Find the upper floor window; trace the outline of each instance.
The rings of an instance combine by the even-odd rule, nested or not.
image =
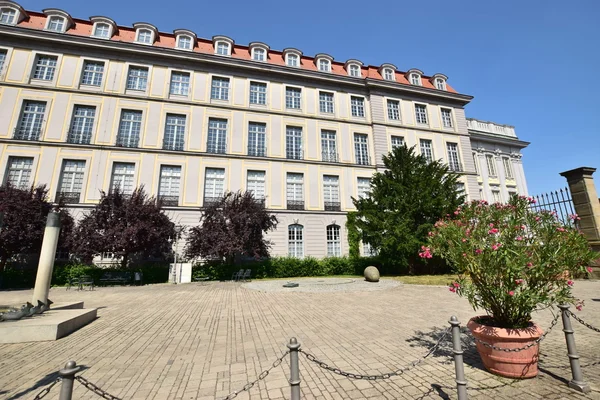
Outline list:
[[[411,73],[410,76],[410,80],[411,84],[416,85],[421,85],[421,77],[419,74],[415,73]]]
[[[361,67],[355,64],[351,64],[350,66],[349,64],[348,70],[349,76],[354,77],[361,77]]]
[[[442,118],[443,127],[447,128],[451,128],[453,127],[452,116],[452,110],[450,109],[445,108],[441,108],[441,112]]]
[[[72,204],[80,202],[80,198],[83,187],[85,168],[85,161],[81,160],[64,160],[62,166],[59,182],[59,186],[56,198],[68,203]]]
[[[291,109],[300,109],[301,107],[301,88],[286,87],[286,108]]]
[[[163,142],[163,149],[180,151],[184,150],[185,133],[186,123],[186,116],[177,114],[167,114],[166,118],[165,127],[164,137]]]
[[[458,172],[462,171],[462,166],[460,160],[458,147],[458,143],[447,143],[448,163],[449,168],[453,171]]]
[[[68,133],[67,141],[68,143],[83,144],[90,144],[94,125],[96,109],[96,106],[75,105],[73,111],[70,129]]]
[[[266,105],[267,85],[266,83],[250,81],[250,104]]]
[[[208,205],[213,202],[217,201],[224,195],[225,189],[225,170],[221,168],[206,168],[205,173],[204,198],[204,206]]]
[[[247,173],[247,191],[251,193],[256,200],[265,200],[265,171],[256,171],[248,170]]]
[[[486,156],[486,164],[487,162],[488,173],[489,177],[497,177],[495,161],[495,160],[494,156],[490,154],[487,155]]]
[[[370,179],[368,178],[362,177],[358,177],[357,180],[357,198],[360,199],[367,198],[370,190]]]
[[[164,206],[177,206],[179,203],[179,199],[181,175],[181,166],[177,166],[161,165],[160,170],[158,198]]]
[[[30,186],[30,182],[33,166],[33,158],[27,157],[14,157],[12,156],[8,158],[7,170],[5,176],[5,182],[17,188],[26,189]]]
[[[327,257],[341,257],[341,249],[340,228],[338,225],[330,225],[326,227],[327,245]]]
[[[3,24],[10,24],[8,25],[16,24],[17,12],[15,9],[6,7],[7,8],[1,8],[0,11],[0,23]]]
[[[153,43],[153,37],[154,35],[152,31],[148,29],[138,29],[137,34],[137,38],[136,40],[138,43],[151,44]]]
[[[368,137],[366,134],[362,134],[354,133],[354,146],[355,150],[356,164],[363,165],[370,165],[369,159],[368,142]]]
[[[122,147],[126,147],[135,148],[139,146],[142,118],[142,111],[132,110],[122,110],[116,145]]]
[[[331,61],[327,59],[323,58],[319,58],[321,59],[318,59],[318,67],[319,71],[327,72],[331,72]]]
[[[383,78],[386,80],[392,81],[395,80],[395,75],[394,71],[390,68],[384,68],[383,73]]]
[[[286,197],[287,209],[294,210],[304,210],[303,182],[303,173],[289,173],[288,171],[286,178]]]
[[[252,59],[256,61],[266,61],[267,59],[267,53],[265,49],[257,47],[252,49]]]
[[[440,78],[436,78],[435,81],[435,85],[438,90],[446,90],[446,83],[444,79]]]
[[[81,82],[82,85],[95,86],[101,86],[103,76],[104,66],[104,62],[94,61],[88,61],[84,61],[82,77]]]
[[[177,38],[177,48],[187,50],[191,50],[193,47],[193,43],[194,41],[192,37],[187,35],[179,35]]]
[[[229,101],[229,85],[230,81],[229,78],[219,77],[213,77],[211,87],[211,99],[218,100]]]
[[[340,203],[339,190],[339,176],[323,175],[323,185],[324,207],[325,211],[340,211],[341,207]]]
[[[426,124],[428,123],[427,114],[427,109],[426,105],[420,104],[415,104],[415,114],[416,122],[419,124]]]
[[[24,101],[20,119],[15,132],[15,139],[36,141],[40,139],[42,127],[43,125],[47,103],[43,102],[26,100]]]
[[[266,157],[266,124],[262,123],[250,122],[248,129],[248,155],[252,156],[261,157]]]
[[[227,153],[226,152],[227,124],[227,120],[223,119],[209,118],[209,124],[207,142],[207,152],[212,153],[223,154]]]
[[[48,30],[58,32],[64,32],[66,27],[66,22],[64,17],[58,16],[50,16],[49,19],[47,27]]]
[[[215,50],[216,54],[229,56],[230,54],[231,48],[229,43],[224,41],[218,41],[216,44],[216,48]]]
[[[94,26],[93,32],[93,36],[101,38],[110,38],[111,34],[111,26],[107,23],[96,23]]]
[[[289,53],[285,55],[285,59],[286,63],[287,66],[298,67],[300,66],[300,56],[297,54],[293,53]]]
[[[170,95],[188,96],[189,92],[190,84],[190,74],[185,72],[181,72],[173,71],[171,75],[170,90]]]
[[[337,154],[336,137],[336,132],[329,130],[321,130],[321,140],[322,160],[328,162],[337,162],[338,160]]]
[[[148,68],[134,66],[130,66],[128,75],[127,84],[127,89],[134,90],[142,91],[146,91],[148,78]]]
[[[394,148],[404,146],[404,138],[400,136],[391,136],[391,146],[393,150]]]
[[[361,97],[351,96],[351,115],[354,117],[365,117],[364,98]]]
[[[3,69],[5,61],[6,61],[7,51],[5,50],[0,49],[0,76],[2,73]]]
[[[506,157],[505,157],[501,160],[503,160],[503,164],[504,168],[505,176],[506,179],[512,179],[514,178],[513,173],[512,164],[510,159]]]
[[[432,142],[431,140],[421,139],[420,141],[420,145],[421,155],[425,157],[425,158],[428,162],[432,162],[434,158],[433,153]]]
[[[475,170],[478,175],[480,174],[479,165],[479,160],[477,155],[474,151],[472,154],[475,168]]]
[[[113,190],[119,188],[123,194],[132,194],[134,189],[135,167],[135,163],[128,163],[114,162],[113,167],[110,190]]]
[[[387,105],[388,119],[390,120],[399,121],[400,119],[400,102],[397,100],[387,100]]]
[[[327,92],[319,92],[319,109],[321,113],[333,113],[334,111],[334,97],[333,93]]]
[[[286,126],[286,158],[299,160],[303,159],[302,140],[302,128],[300,127]]]
[[[41,54],[36,57],[36,62],[34,71],[33,75],[33,79],[51,81],[53,80],[57,64],[57,57],[55,56],[41,55]]]

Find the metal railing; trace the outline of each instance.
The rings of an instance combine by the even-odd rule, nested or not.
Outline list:
[[[175,196],[159,195],[157,198],[158,202],[163,206],[178,206],[179,204],[179,196]]]
[[[67,133],[67,143],[74,144],[90,144],[91,138],[91,133],[78,132],[74,132],[70,131],[68,132]],[[81,140],[84,139],[86,140]]]
[[[219,145],[213,145],[209,144],[208,146],[207,144],[207,153],[216,154],[226,154],[225,144]]]
[[[568,188],[565,188],[539,195],[532,196],[535,201],[536,202],[530,205],[531,209],[538,212],[545,211],[553,212],[558,220],[565,224],[577,227],[578,226],[573,203],[570,192]]]
[[[62,202],[68,204],[76,204],[80,202],[80,198],[81,194],[80,192],[57,192],[55,200],[58,204],[58,202]]]
[[[223,198],[221,197],[211,197],[205,196],[203,200],[203,206],[206,207],[215,203],[217,203]]]
[[[325,201],[324,203],[324,207],[325,211],[340,211],[341,209],[341,203],[339,202],[335,202]]]
[[[336,151],[322,151],[322,161],[327,162],[339,162],[338,155]]]
[[[356,164],[361,165],[371,165],[370,158],[370,156],[368,155],[357,155],[356,158]]]
[[[41,134],[41,129],[28,129],[20,127],[16,127],[14,131],[14,139],[21,140],[39,141]]]
[[[262,157],[266,157],[266,146],[257,146],[249,145],[248,148],[248,154],[249,156]]]
[[[302,200],[287,200],[287,209],[290,210],[303,210],[305,209],[304,204],[305,202]]]
[[[297,149],[287,149],[286,152],[286,158],[289,159],[302,160],[304,159],[303,150]]]
[[[455,172],[463,172],[463,167],[461,163],[457,162],[452,162],[448,164],[448,166],[449,170]]]

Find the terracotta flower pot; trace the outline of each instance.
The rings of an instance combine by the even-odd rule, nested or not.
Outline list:
[[[536,376],[538,372],[539,344],[518,352],[506,352],[487,347],[478,341],[476,341],[477,348],[486,369],[492,373],[502,376],[512,378],[531,378]],[[479,316],[471,319],[467,325],[475,338],[500,348],[521,348],[533,342],[543,334],[543,331],[533,322],[529,328],[513,329],[499,328],[482,324],[478,321],[485,321],[488,316]]]

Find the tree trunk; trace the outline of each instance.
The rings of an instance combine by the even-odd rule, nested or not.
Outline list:
[[[5,269],[6,263],[7,265],[8,257],[6,256],[1,256],[0,259],[0,273],[3,273]]]
[[[122,257],[121,264],[121,268],[123,269],[127,269],[128,264],[129,254],[124,254]]]

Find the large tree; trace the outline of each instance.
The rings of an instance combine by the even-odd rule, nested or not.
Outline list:
[[[59,241],[59,247],[65,248],[73,226],[73,220],[69,213],[62,208],[62,204],[54,205],[48,201],[48,189],[43,185],[26,189],[22,189],[9,184],[0,187],[0,211],[3,215],[3,222],[0,231],[0,273],[4,271],[6,264],[11,258],[22,255],[36,254],[40,252],[48,213],[53,209],[60,212],[62,225]]]
[[[90,260],[95,256],[106,252],[113,253],[115,257],[121,259],[121,267],[126,268],[132,255],[140,253],[149,256],[163,256],[171,254],[170,238],[174,238],[176,233],[174,224],[160,208],[160,203],[153,197],[147,195],[143,187],[135,189],[131,195],[126,195],[118,188],[113,189],[109,193],[101,192],[101,199],[92,211],[81,219],[74,231],[72,243],[72,251],[83,259]]]
[[[259,258],[268,256],[271,244],[263,235],[275,229],[278,222],[276,217],[268,212],[261,201],[257,201],[250,192],[227,192],[219,201],[209,204],[203,211],[200,218],[200,225],[190,229],[185,254],[188,259],[201,258],[221,261],[229,265],[233,263],[237,255]]]
[[[418,253],[434,223],[439,219],[454,212],[464,201],[464,196],[457,187],[458,175],[450,171],[447,166],[438,161],[429,162],[424,156],[415,154],[414,147],[398,146],[388,155],[383,156],[385,170],[374,174],[368,196],[361,199],[352,199],[357,211],[349,214],[347,227],[357,233],[353,237],[357,237],[377,251],[383,263],[393,267],[396,272],[407,271],[418,272],[419,259]]]

